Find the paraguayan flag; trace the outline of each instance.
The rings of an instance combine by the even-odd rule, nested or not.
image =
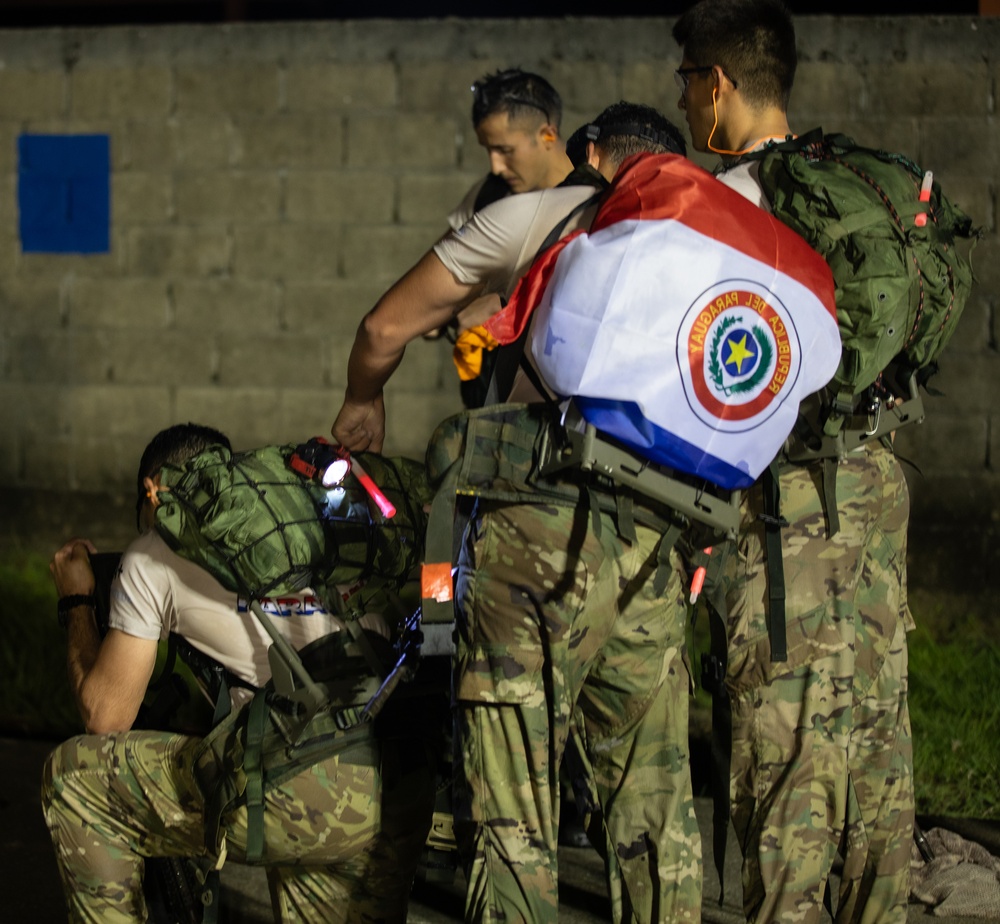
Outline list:
[[[574,398],[585,419],[653,461],[734,489],[751,484],[774,458],[795,423],[800,400],[828,383],[838,366],[841,347],[836,318],[832,276],[824,260],[797,234],[689,161],[675,155],[642,155],[625,163],[588,232],[563,240],[539,259],[519,285],[504,313],[487,327],[502,343],[534,313],[528,349],[544,381],[558,396]]]

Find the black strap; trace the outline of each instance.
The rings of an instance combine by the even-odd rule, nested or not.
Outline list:
[[[529,323],[514,342],[497,348],[497,361],[487,392],[486,405],[499,403],[505,400],[510,393],[518,367],[522,366],[527,367],[528,363],[522,363],[530,325]],[[559,222],[550,231],[536,253],[535,260],[550,247],[562,238],[566,226],[572,218],[599,202],[605,191],[603,187],[591,196],[579,203]],[[539,392],[544,395],[548,394],[547,388]],[[567,185],[581,185],[579,182]]]
[[[713,858],[720,884],[719,906],[724,902],[724,867],[730,817],[730,774],[732,750],[732,715],[731,700],[725,682],[728,666],[728,612],[724,582],[721,578],[733,543],[725,542],[720,552],[717,546],[706,564],[705,596],[708,606],[710,637],[710,650],[702,658],[701,686],[712,696],[712,721],[711,756],[709,774],[713,805]]]
[[[243,768],[246,780],[245,798],[246,802],[247,820],[246,862],[252,864],[260,861],[263,855],[264,841],[264,794],[262,756],[262,747],[269,714],[269,706],[267,694],[263,691],[254,696],[248,708]]]
[[[764,492],[764,512],[761,518],[764,523],[765,554],[768,579],[768,600],[767,625],[770,642],[772,663],[787,660],[786,618],[785,603],[786,595],[782,557],[781,528],[788,525],[780,516],[780,484],[777,463],[772,463],[764,473],[762,480]]]

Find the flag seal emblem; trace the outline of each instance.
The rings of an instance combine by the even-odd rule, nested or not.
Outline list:
[[[791,394],[799,371],[801,353],[798,335],[791,315],[777,296],[758,282],[744,279],[724,281],[710,288],[692,302],[678,330],[677,357],[686,399],[690,408],[704,424],[732,432],[742,432],[759,426],[777,410],[786,395]]]

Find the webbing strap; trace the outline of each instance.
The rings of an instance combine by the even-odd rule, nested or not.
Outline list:
[[[684,528],[676,522],[672,522],[661,537],[657,552],[657,567],[654,577],[653,589],[655,597],[660,597],[666,589],[671,569],[670,554]]]
[[[713,857],[720,884],[719,906],[724,902],[724,867],[730,817],[730,774],[732,750],[732,716],[731,702],[725,682],[728,664],[728,638],[727,631],[728,613],[724,583],[718,576],[723,573],[732,543],[725,543],[721,553],[717,550],[707,563],[706,598],[709,605],[710,652],[702,658],[702,686],[712,695],[712,728],[709,776],[713,803]]]
[[[461,457],[453,463],[445,473],[433,500],[427,522],[425,545],[425,562],[432,564],[446,563],[450,566],[453,560],[453,550],[455,531],[456,490],[463,461]],[[421,605],[421,622],[428,624],[450,624],[454,619],[454,600],[441,601],[432,597],[423,597]]]
[[[780,515],[780,485],[776,462],[772,463],[763,474],[764,501],[764,534],[766,563],[768,578],[768,602],[767,623],[771,652],[771,662],[787,661],[786,617],[785,606],[786,598],[780,528],[784,525]]]
[[[822,474],[824,506],[827,514],[828,528],[828,538],[832,538],[840,529],[836,487],[837,471],[837,458],[827,457],[823,459]]]
[[[262,764],[262,746],[269,713],[269,705],[263,692],[254,696],[248,708],[243,770],[246,778],[247,839],[246,850],[246,862],[252,864],[260,861],[263,855],[264,839],[264,794]]]

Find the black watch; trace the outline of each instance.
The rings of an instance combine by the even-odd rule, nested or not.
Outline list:
[[[57,615],[60,626],[66,628],[67,622],[67,618],[69,611],[77,607],[86,606],[92,609],[96,608],[96,597],[92,594],[72,594],[63,596],[58,600],[57,607]]]

